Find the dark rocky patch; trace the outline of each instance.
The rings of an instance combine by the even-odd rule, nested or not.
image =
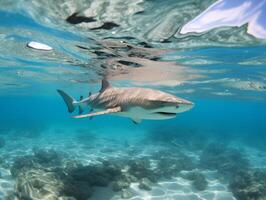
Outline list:
[[[146,158],[142,159],[134,160],[130,161],[128,165],[130,166],[129,170],[129,174],[130,174],[137,178],[137,179],[146,178],[150,179],[151,181],[156,182],[158,179],[157,175],[156,177],[156,172],[150,169],[150,163],[149,159],[144,159]]]
[[[21,172],[29,170],[32,168],[36,168],[34,167],[38,165],[34,162],[34,157],[32,156],[20,156],[22,157],[17,157],[14,162],[10,170],[13,177],[17,177]]]
[[[185,156],[180,156],[182,157],[173,158],[175,157],[169,158],[162,158],[159,160],[158,167],[161,178],[162,177],[170,178],[178,175],[180,171],[185,170],[191,170],[195,168],[195,164],[189,158]]]
[[[38,149],[34,149],[34,155],[36,162],[42,165],[55,166],[59,166],[61,165],[62,159],[58,152],[52,149],[46,150]]]
[[[4,158],[0,156],[0,167],[4,162],[5,164],[5,159]],[[0,179],[1,177],[1,172],[0,174]]]
[[[118,180],[114,182],[113,181],[112,187],[113,191],[117,192],[122,190],[123,189],[129,188],[130,186],[130,182]]]
[[[154,155],[153,159],[156,159],[159,163],[157,168],[151,168],[150,157],[129,160],[125,159],[110,160],[99,160],[103,164],[85,166],[74,161],[70,161],[54,150],[43,150],[35,149],[33,155],[25,156],[16,158],[11,168],[11,172],[13,176],[17,181],[15,191],[16,189],[15,195],[21,199],[27,199],[36,198],[43,199],[50,195],[55,199],[59,199],[62,195],[65,199],[73,197],[77,200],[85,200],[93,195],[93,191],[95,186],[105,187],[111,184],[113,190],[117,192],[119,191],[124,198],[132,196],[127,189],[130,187],[131,183],[139,183],[139,188],[146,190],[151,190],[153,185],[161,178],[175,176],[182,170],[192,169],[192,163],[189,159],[180,153],[158,152]]]
[[[150,191],[152,188],[152,182],[147,178],[142,178],[139,183],[139,188],[145,190]]]
[[[233,193],[235,197],[239,200],[262,200],[266,199],[266,171],[264,170],[251,170],[247,171],[240,171],[234,175],[230,182],[229,186]]]
[[[94,22],[97,21],[92,17],[78,16],[79,13],[76,12],[74,13],[67,18],[66,21],[71,24],[78,24],[83,22],[87,23]]]
[[[91,197],[93,193],[93,189],[87,182],[81,181],[76,181],[70,182],[73,180],[69,180],[69,182],[65,181],[64,182],[64,186],[61,192],[62,193],[66,196],[70,197],[74,197],[77,200],[86,200],[90,197]]]
[[[110,167],[98,166],[83,166],[71,170],[67,172],[68,176],[72,178],[73,180],[77,180],[87,182],[89,185],[94,186],[108,186],[108,184],[112,181],[113,181],[116,176],[120,175],[120,171],[118,169]]]
[[[34,155],[29,155],[18,157],[15,160],[10,170],[12,175],[12,176],[17,177],[20,173],[24,173],[26,171],[33,169],[38,169],[43,167],[47,169],[50,168],[52,168],[50,170],[59,166],[62,164],[62,158],[56,151],[52,150],[44,150],[34,149]]]
[[[133,197],[133,195],[129,190],[125,189],[124,188],[121,192],[121,198],[126,199],[131,199],[129,198]]]
[[[195,171],[194,171],[181,175],[183,178],[193,181],[192,184],[197,190],[201,191],[206,189],[208,185],[208,183],[205,178],[203,174],[199,172]]]
[[[206,189],[208,184],[208,183],[205,178],[202,174],[200,174],[194,178],[196,179],[194,180],[193,181],[193,185],[197,190],[201,191]]]
[[[249,166],[248,160],[246,159],[242,153],[235,149],[225,146],[227,145],[214,143],[210,145],[206,148],[205,148],[200,157],[200,166],[206,169],[216,170],[225,178],[229,178],[234,174],[238,172],[243,170],[247,170]]]
[[[0,148],[3,148],[4,147],[6,143],[4,138],[0,137]]]
[[[241,152],[235,149],[229,147],[223,144],[212,143],[202,153],[200,157],[200,166],[204,168],[213,170],[217,170],[223,180],[229,181],[229,187],[236,199],[241,200],[262,200],[266,199],[266,171],[257,169],[250,168],[248,160],[244,156]]]

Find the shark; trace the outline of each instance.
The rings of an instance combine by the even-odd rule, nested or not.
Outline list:
[[[110,84],[108,80],[102,79],[102,85],[100,91],[94,94],[89,93],[88,97],[84,99],[82,95],[79,100],[75,99],[62,90],[57,90],[63,99],[67,106],[69,113],[73,113],[77,107],[79,110],[79,114],[72,117],[77,119],[86,118],[90,118],[101,115],[107,115],[107,114],[129,118],[136,124],[140,123],[143,120],[161,120],[174,118],[178,114],[189,110],[194,107],[194,103],[171,94],[158,90],[146,88],[136,87],[114,87]],[[86,114],[82,114],[85,108],[90,108],[90,112]]]

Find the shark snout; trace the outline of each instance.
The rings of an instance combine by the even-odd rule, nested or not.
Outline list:
[[[194,107],[194,103],[190,101],[183,99],[182,99],[178,101],[176,107],[178,113],[187,111],[193,108]]]
[[[194,103],[190,101],[183,99],[182,99],[179,98],[174,101],[170,103],[165,104],[165,105],[160,108],[156,109],[156,113],[161,113],[159,114],[163,115],[161,114],[166,115],[169,117],[171,115],[173,116],[175,114],[185,112],[193,108],[194,107]]]
[[[183,99],[178,102],[180,104],[193,106],[195,104],[193,102]]]

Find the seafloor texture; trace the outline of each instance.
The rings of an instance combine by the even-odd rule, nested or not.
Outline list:
[[[6,140],[1,149],[1,198],[10,199],[102,199],[203,199],[229,200],[233,199],[263,199],[266,194],[266,182],[265,175],[266,157],[264,151],[242,145],[234,140],[220,141],[213,139],[209,139],[193,130],[187,132],[177,133],[178,127],[172,126],[161,130],[151,128],[146,130],[146,134],[142,129],[135,129],[134,134],[127,130],[122,131],[124,135],[116,139],[111,127],[109,134],[104,133],[105,128],[100,127],[96,130],[84,129],[65,129],[61,128],[17,130],[3,130],[1,140]]]
[[[266,52],[264,23],[260,22],[264,15],[265,0],[236,0],[230,6],[230,1],[198,0],[111,0],[75,0],[59,1],[45,0],[35,1],[17,0],[0,1],[0,181],[0,200],[113,200],[117,199],[154,200],[266,200]],[[64,103],[55,90],[62,89],[77,99],[99,91],[102,78],[108,79],[114,87],[145,87],[164,91],[192,101],[196,105],[188,112],[179,114],[172,120],[151,121],[146,120],[136,125],[130,119],[113,116],[102,116],[79,120],[70,118]],[[236,17],[245,11],[249,13],[241,18]],[[234,15],[228,15],[228,11],[233,11]],[[212,16],[209,22],[204,19]]]

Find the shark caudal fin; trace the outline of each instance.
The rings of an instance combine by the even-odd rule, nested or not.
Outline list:
[[[74,104],[78,102],[73,98],[67,94],[63,91],[58,89],[59,90],[57,90],[61,97],[62,97],[68,108],[68,112],[71,113],[74,111],[76,106],[76,105]]]

